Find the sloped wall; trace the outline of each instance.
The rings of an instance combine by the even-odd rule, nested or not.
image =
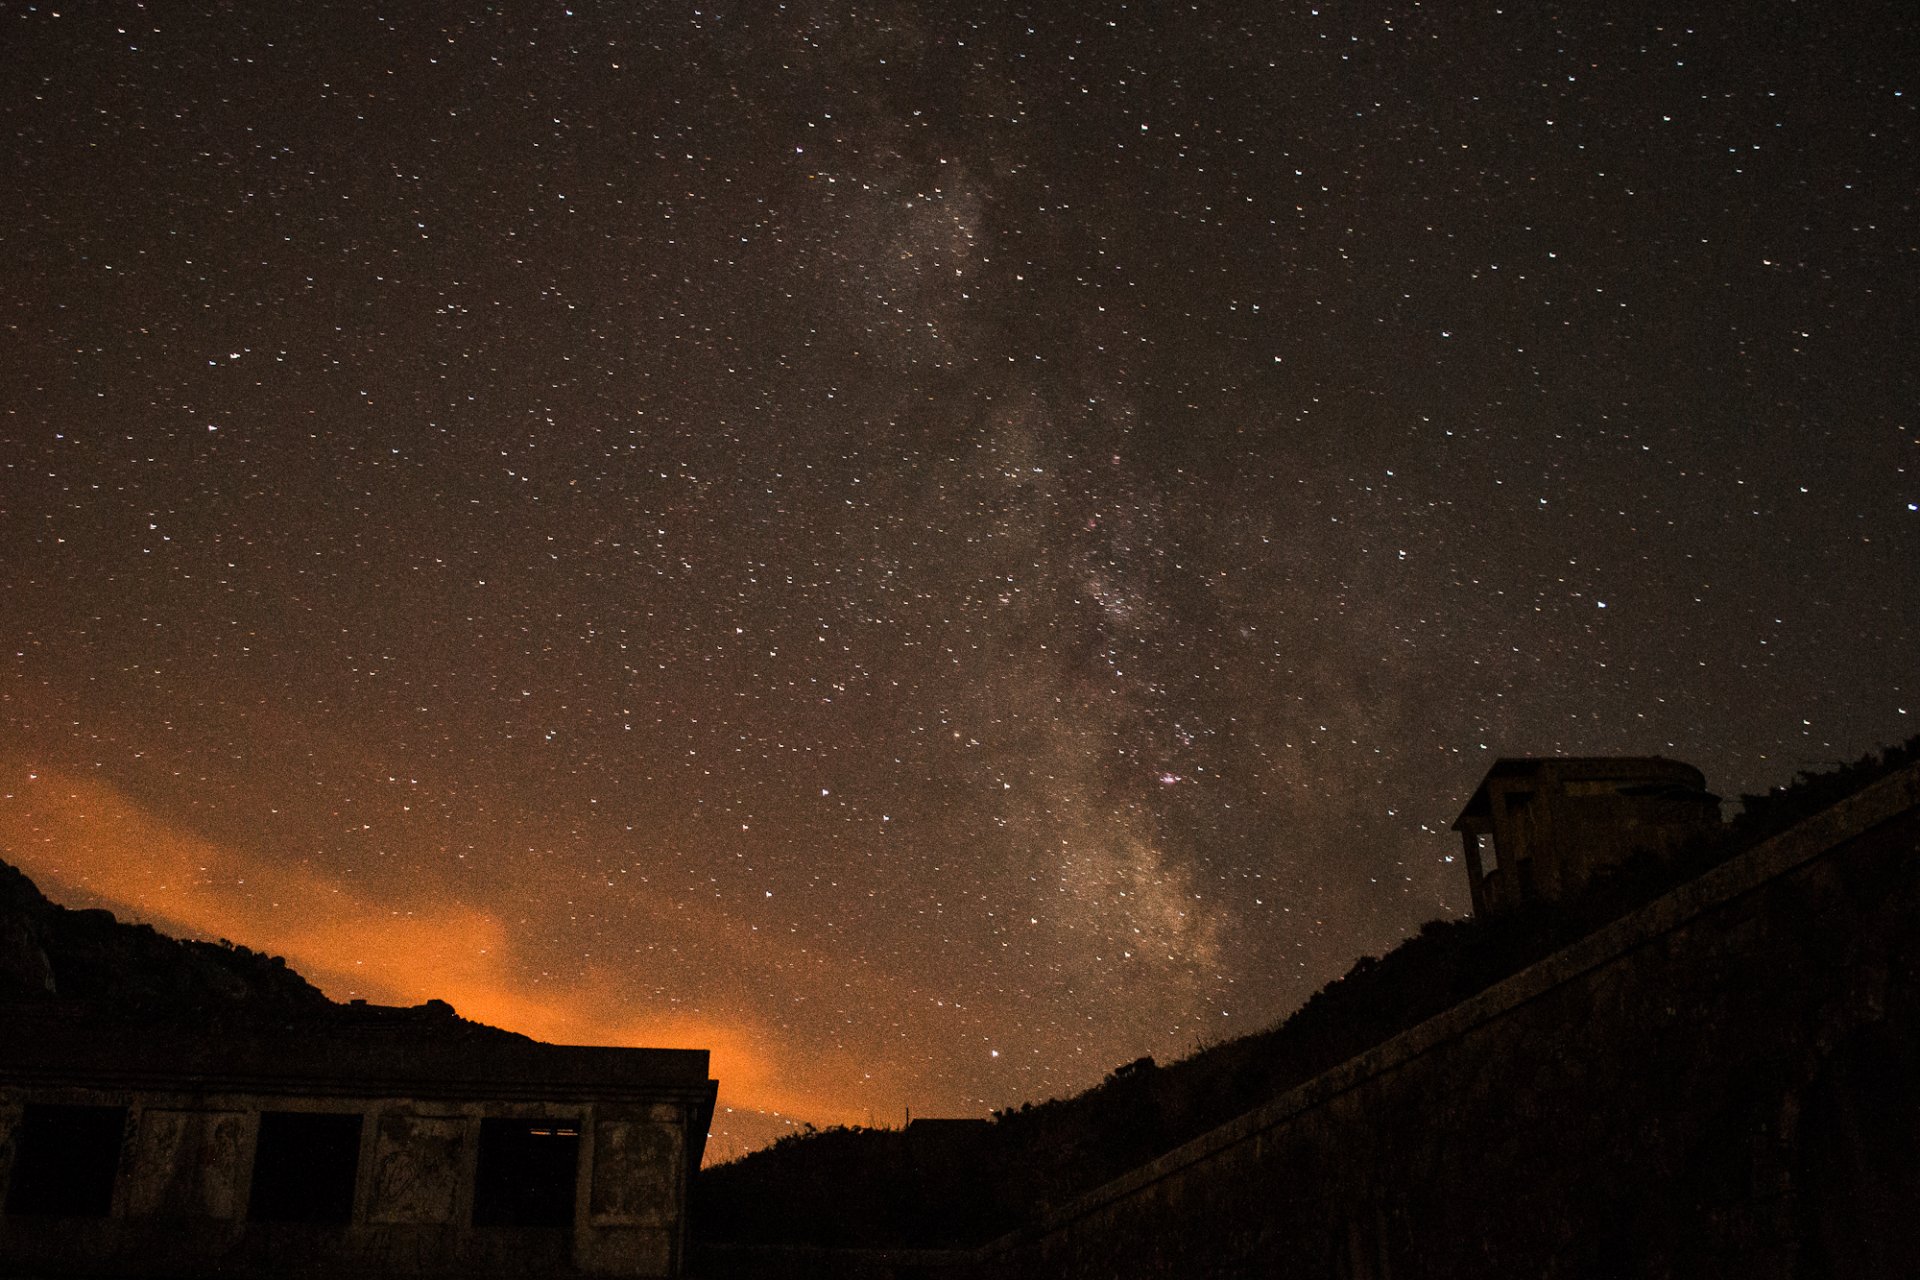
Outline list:
[[[1920,769],[1905,770],[1495,988],[1066,1208],[1041,1231],[996,1242],[969,1269],[990,1277],[1203,1277],[1660,1276],[1765,1278],[1909,1275],[1920,1246],[1920,958]]]

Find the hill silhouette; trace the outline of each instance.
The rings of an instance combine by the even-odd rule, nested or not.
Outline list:
[[[1100,1085],[1073,1097],[1023,1105],[974,1122],[919,1122],[903,1130],[836,1127],[802,1133],[699,1175],[690,1222],[702,1243],[931,1248],[978,1243],[1039,1219],[1051,1208],[1174,1148],[1444,1010],[1920,757],[1918,735],[1903,745],[1743,798],[1742,812],[1716,836],[1667,859],[1633,857],[1577,900],[1503,918],[1431,922],[1383,957],[1363,957],[1278,1025],[1164,1066],[1146,1058],[1117,1067]],[[326,1029],[398,1032],[409,1044],[533,1045],[523,1036],[463,1019],[441,1000],[406,1009],[331,1000],[279,958],[233,943],[180,940],[98,909],[70,909],[50,901],[22,871],[0,859],[0,1006],[109,1030],[130,1025],[164,1026],[175,1032],[295,1035]]]
[[[1364,957],[1278,1025],[1164,1066],[1146,1058],[1116,1068],[1100,1085],[1078,1095],[1003,1111],[973,1124],[899,1130],[838,1127],[792,1135],[760,1151],[701,1173],[691,1223],[702,1243],[869,1248],[937,1248],[977,1244],[1041,1219],[1049,1209],[1187,1142],[1460,1002],[1920,757],[1920,735],[1906,743],[1742,800],[1742,812],[1719,832],[1668,859],[1635,855],[1576,900],[1506,917],[1431,922],[1384,957]]]
[[[334,1004],[279,958],[234,944],[176,940],[144,924],[123,923],[105,909],[69,909],[49,901],[23,872],[0,860],[0,999],[86,1006],[101,1013],[140,1019],[221,1020],[237,1017],[302,1018],[321,1015]]]
[[[438,1044],[534,1045],[528,1037],[464,1019],[441,999],[409,1007],[333,1001],[280,958],[225,940],[210,942],[173,938],[145,924],[123,922],[107,909],[71,909],[50,901],[23,871],[0,859],[0,1017],[84,1027],[99,1024],[102,1035],[141,1027],[183,1035],[242,1037],[252,1041],[287,1040],[319,1031],[390,1034]]]

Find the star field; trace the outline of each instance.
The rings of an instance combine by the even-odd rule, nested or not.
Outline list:
[[[0,847],[56,897],[285,954],[336,998],[427,999],[545,1039],[712,1046],[723,1093],[712,1152],[733,1156],[790,1124],[972,1113],[1071,1091],[1142,1053],[1167,1057],[1271,1023],[1352,961],[1468,904],[1448,824],[1494,754],[1656,752],[1696,762],[1728,797],[1914,734],[1920,593],[1914,18],[1904,5],[1434,6],[1073,4],[180,6],[0,4],[0,123],[10,187],[0,222]]]

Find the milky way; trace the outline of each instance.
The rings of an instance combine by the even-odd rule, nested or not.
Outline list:
[[[712,1046],[723,1095],[713,1152],[735,1155],[788,1125],[971,1113],[1072,1091],[1143,1053],[1165,1058],[1272,1022],[1352,961],[1467,903],[1447,824],[1494,754],[1656,752],[1695,761],[1729,797],[1913,734],[1920,631],[1920,289],[1912,6],[1336,5],[600,4],[502,6],[4,4],[0,578],[0,845],[56,897],[285,954],[337,998],[449,999],[464,1013],[553,1039]]]

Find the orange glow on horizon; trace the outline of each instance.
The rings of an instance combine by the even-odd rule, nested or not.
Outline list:
[[[563,988],[528,977],[517,961],[510,929],[492,912],[455,902],[376,903],[335,878],[180,831],[104,782],[0,760],[10,786],[0,804],[0,847],[57,902],[81,896],[185,938],[224,938],[285,957],[296,970],[337,999],[352,994],[385,1003],[416,1004],[434,997],[448,1002],[464,1017],[554,1043],[707,1049],[725,1106],[808,1117],[822,1123],[852,1123],[854,1115],[826,1091],[777,1072],[767,1036],[747,1026],[692,1014],[641,1010],[616,995],[623,985],[608,971]]]

